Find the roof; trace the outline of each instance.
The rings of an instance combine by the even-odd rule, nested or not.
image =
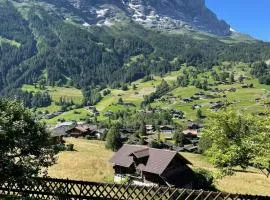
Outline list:
[[[124,167],[130,167],[134,162],[132,155],[133,156],[143,157],[149,153],[149,157],[147,162],[143,170],[142,171],[160,175],[162,174],[174,158],[174,157],[178,155],[182,160],[184,164],[191,164],[191,163],[175,151],[161,149],[149,148],[145,146],[135,145],[131,145],[125,144],[119,151],[115,153],[115,154],[110,161],[112,164]]]
[[[144,149],[145,147],[137,145],[126,145],[126,144],[121,147],[119,151],[114,154],[114,155],[110,160],[110,162],[116,165],[122,166],[125,167],[130,167],[133,162],[133,157],[129,155],[136,151],[138,151]]]
[[[63,126],[76,126],[76,123],[72,122],[61,122],[63,123],[58,123],[55,128]]]
[[[168,130],[173,130],[175,128],[173,126],[169,125],[164,125],[159,127],[161,128],[159,129]]]
[[[200,135],[200,130],[194,129],[187,129],[189,130],[184,130],[183,133],[185,135],[191,135],[196,136]]]
[[[51,137],[59,137],[67,135],[67,134],[64,128],[63,127],[59,127],[54,129],[51,131]]]
[[[150,156],[149,155],[149,148],[144,148],[146,149],[139,150],[132,153],[136,158],[141,158]]]

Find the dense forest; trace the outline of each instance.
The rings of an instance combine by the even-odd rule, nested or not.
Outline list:
[[[18,90],[25,83],[30,84],[39,83],[44,85],[59,86],[65,85],[75,87],[83,90],[86,104],[95,104],[100,98],[99,89],[107,85],[113,86],[121,83],[129,83],[138,79],[154,74],[162,75],[170,71],[179,69],[183,63],[203,69],[208,69],[221,61],[241,61],[249,63],[270,59],[270,44],[262,42],[244,43],[235,43],[227,44],[215,38],[206,36],[201,40],[195,39],[191,36],[186,34],[178,34],[146,29],[141,26],[131,22],[110,27],[102,27],[94,26],[86,28],[77,24],[67,22],[60,16],[52,12],[48,12],[42,7],[31,8],[22,15],[18,8],[8,1],[0,1],[0,94],[7,96],[17,94],[26,101],[25,97],[30,95]]]

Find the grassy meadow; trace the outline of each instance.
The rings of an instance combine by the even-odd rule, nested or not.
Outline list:
[[[72,99],[75,104],[77,103],[78,104],[82,102],[83,100],[83,95],[81,91],[81,90],[75,88],[65,87],[56,87],[46,86],[44,90],[39,89],[39,88],[34,86],[34,85],[25,84],[22,86],[22,90],[24,91],[33,92],[48,92],[51,96],[53,101],[51,105],[47,107],[38,108],[37,110],[42,112],[49,111],[50,113],[55,112],[60,110],[60,106],[56,105],[56,101],[57,103],[59,101],[61,97],[66,97],[64,98]]]
[[[104,142],[100,141],[92,141],[81,139],[75,139],[70,138],[65,142],[74,144],[75,151],[71,152],[60,152],[57,164],[49,168],[49,176],[57,178],[67,178],[77,180],[113,183],[113,169],[109,162],[109,160],[114,153],[104,148]],[[269,185],[270,187],[270,179],[265,176],[258,170],[251,168],[246,171],[237,170],[235,175],[226,177],[222,179],[217,179],[215,182],[215,186],[221,191],[232,193],[254,194],[261,195],[270,195]],[[194,168],[203,168],[212,172],[216,177],[218,174],[218,170],[211,165],[204,156],[198,154],[184,153],[180,153],[186,158],[192,162]]]
[[[113,182],[113,170],[109,162],[110,157],[114,154],[109,150],[105,149],[104,142],[98,141],[92,141],[81,139],[73,139],[71,138],[66,140],[67,145],[69,143],[74,144],[75,151],[69,152],[60,152],[58,159],[57,164],[49,168],[49,176],[57,178],[67,178],[77,180],[91,181],[100,182]]]

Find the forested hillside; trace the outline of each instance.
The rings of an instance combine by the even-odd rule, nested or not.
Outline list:
[[[116,88],[149,75],[162,75],[173,70],[179,70],[183,63],[197,68],[208,69],[223,61],[241,61],[247,63],[263,60],[268,60],[270,56],[270,44],[257,41],[249,42],[234,41],[231,37],[221,38],[195,32],[189,34],[147,29],[131,21],[124,21],[113,26],[84,26],[76,19],[83,16],[75,16],[73,11],[70,18],[66,18],[48,5],[19,3],[21,1],[12,1],[0,0],[0,94],[7,96],[16,96],[24,100],[34,98],[35,94],[29,95],[19,89],[24,84],[35,84],[42,87],[46,85],[55,86],[71,86],[82,90],[85,97],[85,103],[94,104],[93,97],[107,85]],[[46,97],[47,94],[38,94]]]

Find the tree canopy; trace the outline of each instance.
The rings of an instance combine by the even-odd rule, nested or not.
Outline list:
[[[108,133],[107,132],[106,141],[106,148],[110,149],[114,151],[116,151],[120,149],[122,145],[121,137],[118,126],[117,125],[113,125],[110,129]]]
[[[0,98],[0,180],[23,180],[33,176],[46,173],[45,169],[55,162],[55,154],[58,153],[54,150],[54,146],[50,137],[50,133],[46,130],[46,126],[36,121],[28,109],[25,108],[22,104],[15,101],[10,101]]]
[[[250,166],[255,167],[263,171],[265,175],[269,176],[270,172],[270,133],[269,120],[259,119],[251,115],[245,115],[230,111],[223,111],[225,112],[216,113],[209,117],[205,125],[200,143],[200,147],[216,167],[220,168],[224,175],[228,175],[233,174],[233,168],[239,166],[245,169]]]

